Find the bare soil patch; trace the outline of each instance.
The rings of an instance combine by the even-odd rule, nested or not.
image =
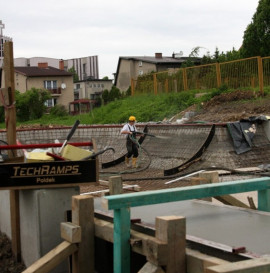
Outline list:
[[[244,91],[239,90],[229,93],[225,93],[218,96],[213,97],[210,101],[201,105],[201,109],[197,110],[197,114],[188,121],[201,121],[218,123],[219,122],[229,122],[238,121],[242,119],[246,119],[252,116],[258,116],[262,115],[266,116],[270,114],[270,96],[259,97],[252,91]]]
[[[25,268],[24,264],[16,262],[14,255],[12,254],[12,250],[10,241],[6,235],[0,232],[0,272],[3,273],[18,273],[22,272]]]

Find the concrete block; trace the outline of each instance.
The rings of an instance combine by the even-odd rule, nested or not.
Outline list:
[[[66,211],[71,210],[71,202],[72,196],[79,194],[79,187],[75,187],[71,188],[51,189],[27,190],[20,190],[20,209],[21,231],[21,247],[22,257],[27,267],[33,263],[55,247],[62,242],[60,226],[62,221],[63,222],[67,221],[66,216]],[[64,261],[51,272],[56,273],[61,273],[68,272],[68,262]]]

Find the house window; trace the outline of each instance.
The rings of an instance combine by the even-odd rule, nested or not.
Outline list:
[[[53,89],[57,89],[57,81],[44,81],[44,88],[49,90]]]
[[[80,84],[76,84],[76,89],[80,89]]]
[[[139,70],[139,75],[143,75],[143,70]]]
[[[142,67],[142,61],[139,61],[139,67]]]
[[[57,100],[54,98],[52,98],[50,99],[45,102],[45,106],[49,107],[53,107],[57,104]]]

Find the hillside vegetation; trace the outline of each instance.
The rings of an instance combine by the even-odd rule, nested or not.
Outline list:
[[[251,110],[251,114],[267,112],[269,108],[264,104],[270,102],[267,90],[263,96],[258,96],[259,93],[253,90],[227,90],[224,86],[219,89],[207,90],[200,91],[196,90],[177,93],[162,94],[156,95],[149,94],[127,97],[123,99],[116,100],[98,108],[93,109],[90,113],[73,116],[67,115],[61,116],[57,116],[50,114],[43,115],[40,119],[33,120],[25,122],[17,122],[17,126],[39,126],[56,125],[71,126],[78,118],[82,124],[90,125],[93,124],[120,124],[126,122],[130,115],[135,115],[138,122],[156,122],[170,119],[175,116],[180,119],[184,113],[178,114],[187,109],[192,109],[200,114],[193,119],[203,120],[207,112],[212,114],[205,120],[212,121],[225,121],[223,120],[214,120],[214,115],[218,115],[225,109],[227,119],[232,120],[227,116],[231,115],[237,120],[234,113],[241,113],[241,109],[247,107],[244,105],[249,105],[248,108],[256,108],[255,111]],[[260,110],[260,105],[264,105],[264,111]],[[1,123],[1,128],[5,128],[5,124]],[[250,115],[245,110],[244,115]]]

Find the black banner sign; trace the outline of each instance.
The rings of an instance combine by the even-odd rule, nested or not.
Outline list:
[[[0,164],[0,189],[11,189],[34,188],[40,188],[56,186],[62,187],[67,186],[71,184],[84,184],[97,181],[97,176],[96,159],[81,161],[63,161],[28,163],[4,164]]]

